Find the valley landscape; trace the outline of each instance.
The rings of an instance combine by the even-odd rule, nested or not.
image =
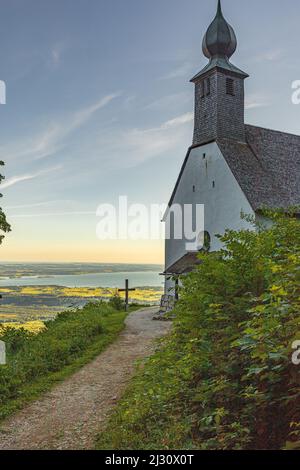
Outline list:
[[[129,279],[131,286],[137,288],[130,293],[130,303],[154,305],[158,304],[162,293],[162,288],[159,284],[160,280],[158,273],[162,271],[160,265],[138,265],[61,263],[19,264],[10,263],[2,265],[2,269],[0,281],[0,293],[2,297],[0,304],[0,323],[11,326],[17,327],[21,326],[34,331],[40,328],[44,321],[52,319],[60,312],[81,308],[88,303],[102,300],[107,301],[116,293],[117,289],[124,286],[125,279]]]

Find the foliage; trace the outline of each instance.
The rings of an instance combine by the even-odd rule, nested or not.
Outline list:
[[[87,362],[102,351],[104,347],[114,340],[116,336],[122,329],[124,324],[125,314],[117,312],[105,302],[90,303],[82,310],[61,313],[52,321],[46,322],[46,329],[38,334],[31,333],[23,329],[5,328],[0,328],[0,339],[6,343],[7,351],[7,365],[0,367],[0,418],[6,416],[27,401],[35,397],[40,391],[48,389],[53,382],[65,377],[65,371],[73,372],[75,368]]]
[[[0,230],[5,233],[7,233],[11,231],[11,228],[9,224],[6,219],[6,217],[1,207],[0,210]],[[5,236],[1,234],[0,237],[0,245],[2,242],[4,237]],[[0,174],[0,185],[4,178],[5,177]],[[0,161],[0,166],[3,166],[5,162],[1,161]],[[2,197],[2,194],[0,194],[0,197]]]
[[[220,237],[224,248],[219,253],[200,254],[201,262],[194,272],[183,278],[180,300],[175,308],[176,318],[172,334],[162,342],[162,346],[140,369],[118,407],[106,431],[99,437],[98,448],[121,449],[262,449],[299,448],[300,434],[300,367],[292,364],[292,344],[295,339],[300,339],[299,261],[300,255],[300,225],[297,219],[281,213],[268,211],[263,214],[274,222],[267,230],[257,225],[257,230],[229,231]]]
[[[124,300],[122,300],[117,290],[116,290],[114,294],[110,297],[109,302],[110,305],[114,308],[119,311],[124,310],[125,306],[125,304]]]

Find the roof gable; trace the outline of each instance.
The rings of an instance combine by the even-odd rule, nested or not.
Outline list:
[[[285,133],[253,126],[246,125],[246,143],[231,139],[217,139],[216,142],[230,169],[252,207],[256,211],[264,207],[275,208],[285,208],[292,206],[300,205],[300,136]],[[210,142],[190,147],[184,161],[169,203],[169,207],[172,205],[177,189],[192,149],[203,146]]]

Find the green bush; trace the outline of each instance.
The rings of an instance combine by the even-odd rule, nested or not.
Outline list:
[[[124,300],[122,300],[118,292],[115,293],[115,294],[111,296],[109,300],[109,304],[115,309],[119,311],[124,310],[125,308],[125,304]]]
[[[224,248],[220,252],[200,255],[201,263],[194,272],[182,278],[183,284],[180,294],[180,300],[175,309],[176,317],[172,334],[164,340],[159,351],[150,358],[137,374],[111,421],[107,430],[99,437],[98,448],[121,449],[286,449],[300,448],[300,368],[291,363],[293,341],[300,338],[300,271],[299,267],[300,249],[300,225],[298,219],[269,211],[266,216],[274,221],[268,231],[257,225],[257,230],[227,231],[221,238]]]
[[[0,339],[6,343],[7,353],[14,353],[20,350],[22,350],[25,345],[34,335],[24,329],[6,328],[2,327],[0,323]]]

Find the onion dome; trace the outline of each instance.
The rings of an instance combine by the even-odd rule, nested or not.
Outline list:
[[[237,41],[235,33],[232,27],[225,19],[222,12],[221,4],[221,0],[218,0],[218,4],[216,16],[208,28],[203,40],[202,49],[205,56],[209,59],[209,63],[194,77],[190,81],[195,82],[205,74],[213,69],[217,68],[225,70],[245,78],[249,75],[238,68],[229,61],[230,58],[234,53],[237,47]]]
[[[221,6],[221,2],[222,1],[218,0],[218,6],[216,15],[213,21],[210,25],[204,37],[203,42],[202,48],[205,56],[210,59],[214,57],[227,57],[228,59],[232,56],[236,49],[237,45],[237,40],[233,28],[228,23],[225,19],[223,15]]]

